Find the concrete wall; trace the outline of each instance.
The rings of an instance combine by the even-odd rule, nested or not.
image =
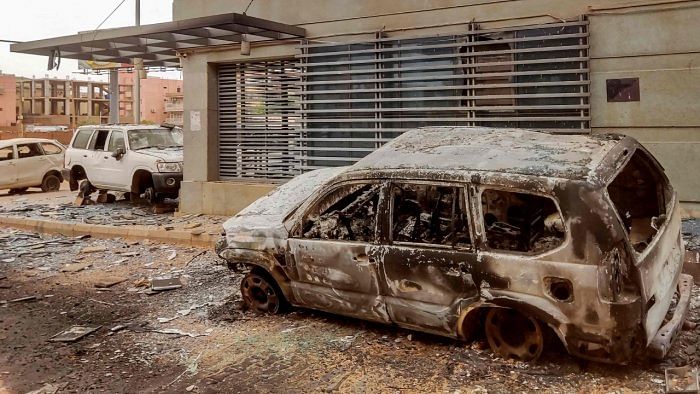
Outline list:
[[[426,36],[465,32],[467,21],[476,20],[485,28],[546,23],[588,15],[591,22],[591,86],[592,126],[595,132],[623,132],[637,137],[660,159],[684,201],[700,202],[700,182],[686,169],[700,166],[700,147],[698,143],[700,127],[700,93],[697,67],[700,51],[700,1],[560,0],[416,0],[389,1],[358,0],[255,0],[248,11],[248,15],[301,26],[307,30],[307,38],[317,41],[334,42],[356,41],[373,37],[376,31],[385,30],[393,37]],[[209,212],[211,208],[227,214],[236,213],[241,201],[248,201],[256,190],[262,195],[270,186],[259,188],[243,183],[219,183],[208,193],[202,193],[207,184],[218,181],[217,140],[216,66],[221,63],[269,59],[292,56],[297,53],[296,41],[253,46],[251,56],[241,56],[237,47],[210,49],[188,53],[183,61],[184,81],[188,94],[185,98],[185,179],[181,196],[181,210],[185,212]],[[173,0],[174,20],[230,12],[242,13],[250,0]],[[636,103],[607,103],[605,79],[638,76],[641,86],[641,101]],[[201,119],[201,131],[192,131],[189,125],[192,111],[198,112]],[[226,207],[213,207],[214,191],[222,193],[228,198],[220,202]]]
[[[17,121],[16,110],[17,101],[16,96],[16,77],[13,75],[0,74],[0,127],[9,127]]]
[[[590,16],[590,33],[592,126],[595,131],[618,132],[633,136],[642,142],[661,162],[683,201],[700,203],[700,179],[693,169],[700,168],[700,22],[700,7],[690,3],[679,7],[651,12],[601,13],[593,12]],[[640,102],[607,103],[606,79],[639,78],[640,88]]]

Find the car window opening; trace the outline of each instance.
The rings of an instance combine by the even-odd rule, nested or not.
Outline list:
[[[14,158],[14,151],[12,146],[8,146],[10,147],[0,148],[0,161],[4,161],[13,160]]]
[[[108,133],[110,133],[106,130],[98,130],[95,136],[93,144],[92,149],[95,150],[103,151],[105,147],[107,139]]]
[[[630,241],[635,251],[642,252],[648,246],[660,227],[666,221],[666,204],[671,198],[671,193],[667,180],[651,161],[643,151],[637,150],[627,164],[614,180],[607,186],[608,193],[629,236]]]
[[[322,213],[318,214],[311,213],[304,224],[303,229],[304,238],[315,239],[326,239],[368,242],[374,240],[376,225],[376,216],[379,197],[380,185],[354,185],[342,187],[326,198],[330,201],[330,206],[326,209],[322,208],[329,205],[328,200],[316,208]]]
[[[482,193],[482,205],[483,219],[488,247],[492,249],[530,253],[541,253],[559,246],[565,240],[565,232],[562,218],[554,202],[550,198],[529,194],[488,189]]]
[[[399,242],[404,242],[458,246],[471,246],[467,216],[464,210],[464,194],[460,188],[439,186],[405,184],[395,186],[392,191],[393,200],[392,240]]]
[[[38,144],[25,144],[21,145],[17,145],[18,155],[20,159],[34,157],[39,156],[43,156],[43,151],[40,149]]]
[[[73,148],[80,149],[86,149],[93,131],[92,129],[83,129],[78,132],[73,142]]]

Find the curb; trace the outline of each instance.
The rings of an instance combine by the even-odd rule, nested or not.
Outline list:
[[[16,217],[0,216],[0,226],[5,226],[42,233],[59,234],[66,236],[90,235],[97,238],[115,238],[119,237],[128,240],[149,240],[157,242],[213,249],[219,236],[206,233],[198,235],[194,235],[186,231],[167,231],[161,228],[155,228],[140,226],[115,226],[68,222]]]

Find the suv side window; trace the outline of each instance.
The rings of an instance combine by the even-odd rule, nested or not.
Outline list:
[[[53,155],[62,153],[63,149],[58,146],[54,144],[50,143],[42,143],[41,145],[45,154],[48,155]]]
[[[4,161],[13,160],[14,158],[14,151],[13,146],[7,146],[9,147],[0,148],[0,161]]]
[[[464,189],[460,187],[413,184],[396,184],[392,189],[392,214],[391,233],[393,242],[400,242],[467,247],[472,245],[466,208]]]
[[[92,129],[82,129],[84,130],[79,130],[73,142],[72,147],[78,149],[86,149],[93,131]]]
[[[552,198],[527,193],[506,191],[493,189],[485,189],[481,195],[482,213],[486,239],[488,247],[495,250],[510,251],[535,254],[544,252],[553,249],[562,244],[565,238],[565,230],[562,217]]]
[[[38,144],[33,143],[31,144],[21,144],[17,145],[17,148],[19,159],[39,156],[43,156],[43,152],[40,148]]]
[[[123,132],[118,130],[113,130],[110,136],[110,140],[108,146],[108,151],[112,152],[116,152],[118,148],[126,149],[125,145],[124,136]]]
[[[375,240],[378,208],[381,184],[352,184],[339,187],[328,195],[311,209],[311,213],[306,215],[303,221],[303,238],[312,239],[347,240],[351,241],[370,242]]]
[[[104,151],[109,133],[109,130],[98,130],[93,137],[90,146],[90,150],[95,150]]]

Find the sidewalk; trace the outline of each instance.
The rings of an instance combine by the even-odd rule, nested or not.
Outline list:
[[[21,195],[0,194],[0,225],[31,231],[71,236],[90,235],[99,238],[114,238],[118,237],[128,240],[141,240],[148,239],[156,242],[212,248],[222,233],[222,224],[227,218],[222,216],[190,215],[178,216],[175,212],[154,214],[149,205],[136,205],[126,201],[89,205],[77,207],[72,204],[77,193],[67,190],[50,193],[31,192]]]

